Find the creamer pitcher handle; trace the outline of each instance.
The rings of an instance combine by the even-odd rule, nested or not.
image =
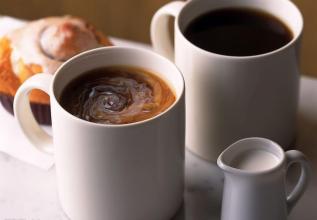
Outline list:
[[[43,130],[35,119],[31,109],[28,94],[34,89],[39,89],[49,94],[49,90],[52,79],[52,75],[42,73],[44,74],[37,74],[26,80],[18,89],[14,99],[14,113],[15,117],[19,124],[23,132],[28,139],[36,148],[45,153],[52,154],[53,152],[53,144],[52,137]]]
[[[292,164],[296,163],[300,163],[299,164],[301,168],[301,172],[300,177],[296,185],[293,190],[289,195],[287,198],[287,204],[288,212],[290,212],[302,195],[306,189],[310,178],[311,169],[307,160],[304,154],[299,151],[295,150],[291,150],[286,152],[287,166],[288,169]]]
[[[160,54],[166,57],[172,61],[174,61],[174,53],[173,42],[171,38],[171,36],[169,32],[169,17],[172,16],[176,18],[183,7],[186,3],[186,2],[179,1],[175,1],[165,5],[156,12],[152,19],[151,26],[151,38],[154,50]]]

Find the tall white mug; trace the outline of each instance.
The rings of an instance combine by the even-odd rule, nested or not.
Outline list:
[[[36,75],[27,80],[18,90],[14,102],[14,110],[16,118],[27,138],[41,151],[45,153],[54,154],[60,202],[65,212],[71,219],[78,220],[150,220],[169,220],[181,205],[183,200],[184,180],[184,151],[185,129],[184,82],[181,74],[174,64],[165,58],[150,51],[138,49],[119,47],[108,47],[91,50],[76,56],[63,64],[53,76],[45,73]],[[59,102],[59,98],[66,85],[76,77],[92,69],[116,65],[132,66],[146,69],[154,73],[167,82],[175,94],[176,100],[167,110],[149,119],[129,124],[114,125],[93,123],[75,117],[62,108]],[[33,89],[41,89],[50,95],[53,137],[45,133],[36,122],[31,111],[27,94]]]
[[[174,1],[164,6],[156,12],[152,20],[151,29],[151,35],[153,46],[156,51],[174,61],[184,75],[186,86],[186,146],[193,152],[208,160],[215,161],[222,150],[231,143],[241,138],[253,136],[265,137],[273,140],[285,147],[289,146],[294,137],[299,85],[299,74],[298,51],[303,25],[302,15],[296,6],[289,0],[197,0],[193,1]],[[208,11],[233,7],[244,7],[258,9],[273,15],[286,24],[293,33],[293,39],[286,45],[274,51],[259,55],[242,57],[221,55],[209,52],[194,45],[183,34],[186,27],[192,20]],[[168,18],[171,16],[175,17],[174,30],[174,47],[169,31]]]

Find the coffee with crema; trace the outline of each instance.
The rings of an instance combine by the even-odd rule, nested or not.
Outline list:
[[[242,170],[249,171],[261,171],[270,169],[276,166],[279,162],[279,158],[275,155],[273,153],[262,150],[251,150],[246,152],[242,153],[235,158],[230,165],[235,168]]]
[[[68,84],[63,91],[60,98],[60,104],[69,112],[79,118],[92,122],[104,124],[127,124],[151,118],[159,114],[164,111],[175,102],[175,96],[172,90],[165,81],[158,77],[157,75],[146,70],[133,67],[121,66],[114,66],[95,69],[83,74]]]

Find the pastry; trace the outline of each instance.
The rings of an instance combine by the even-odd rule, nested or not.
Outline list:
[[[13,113],[13,98],[18,88],[26,79],[35,74],[46,73],[53,74],[60,65],[67,60],[77,54],[87,50],[103,46],[111,46],[112,44],[109,39],[91,25],[82,19],[70,16],[64,16],[62,17],[50,17],[30,22],[21,28],[15,30],[7,34],[0,39],[0,101],[8,112]],[[30,94],[31,107],[38,122],[42,124],[51,124],[50,114],[49,99],[48,95],[43,92],[38,90],[33,90]]]

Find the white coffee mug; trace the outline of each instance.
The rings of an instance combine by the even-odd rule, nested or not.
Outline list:
[[[311,169],[305,155],[299,151],[295,150],[284,152],[282,148],[276,143],[267,139],[254,137],[240,140],[228,147],[219,157],[217,162],[219,167],[223,170],[225,178],[223,197],[222,203],[221,220],[286,220],[289,213],[296,204],[306,189],[311,175]],[[294,164],[300,165],[301,170],[301,174],[296,185],[289,195],[286,194],[286,185],[285,181],[288,168]]]
[[[26,136],[39,150],[50,154],[54,153],[60,202],[65,212],[71,219],[80,220],[99,220],[103,219],[116,220],[169,220],[181,205],[183,200],[184,180],[184,141],[185,129],[184,82],[181,74],[174,64],[163,57],[147,50],[119,47],[108,47],[89,51],[76,56],[63,64],[53,76],[45,73],[36,75],[27,80],[18,90],[14,102],[14,110],[16,118]],[[167,110],[149,119],[129,124],[114,125],[93,123],[75,117],[61,107],[59,100],[62,91],[71,80],[84,73],[95,68],[120,65],[140,67],[154,73],[167,82],[175,94],[176,100]],[[35,120],[30,109],[28,94],[33,89],[40,89],[50,95],[53,137],[44,132]]]
[[[293,141],[295,130],[295,120],[298,100],[299,78],[298,49],[303,26],[302,14],[290,0],[196,0],[194,1],[174,1],[164,6],[156,12],[152,20],[151,29],[151,36],[154,48],[158,52],[174,61],[184,75],[186,86],[186,146],[193,152],[208,160],[215,161],[222,150],[231,143],[241,138],[253,136],[259,136],[271,139],[286,147]],[[288,44],[274,51],[259,55],[242,57],[221,55],[209,52],[194,45],[183,34],[186,27],[196,17],[212,10],[234,7],[243,7],[252,8],[264,11],[275,16],[288,26],[293,33],[294,37]],[[169,16],[175,17],[174,29],[175,31],[174,48],[170,37],[168,21]]]

